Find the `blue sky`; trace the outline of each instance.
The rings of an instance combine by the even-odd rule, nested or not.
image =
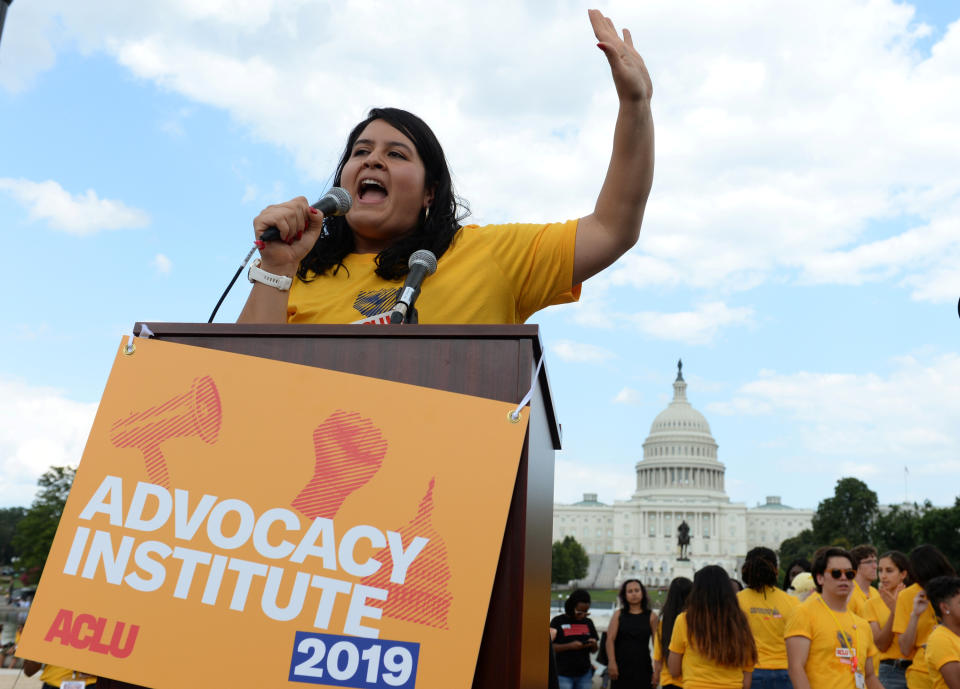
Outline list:
[[[908,499],[952,504],[960,484],[960,413],[957,299],[960,295],[960,78],[960,10],[951,2],[828,1],[725,2],[613,2],[601,8],[632,31],[653,76],[658,168],[640,243],[626,257],[585,285],[583,302],[538,313],[566,444],[557,464],[556,499],[566,503],[594,491],[606,502],[628,498],[649,424],[670,399],[677,358],[683,357],[690,401],[707,416],[727,470],[729,496],[750,505],[776,494],[792,506],[815,507],[841,476],[859,476],[887,503],[904,499],[904,466],[909,466]],[[0,358],[0,505],[29,504],[37,476],[50,464],[77,463],[119,339],[136,320],[203,321],[249,246],[252,219],[266,204],[324,191],[348,129],[373,105],[405,106],[430,121],[447,150],[459,192],[470,201],[474,222],[561,220],[589,213],[604,174],[616,110],[616,96],[581,3],[495,2],[475,7],[435,3],[197,0],[135,3],[21,0],[10,6],[0,48],[0,225],[7,261]],[[235,320],[248,289],[240,282],[217,318]]]

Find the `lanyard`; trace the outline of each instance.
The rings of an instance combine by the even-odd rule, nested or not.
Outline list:
[[[841,636],[841,647],[852,649],[853,655],[851,659],[851,670],[854,674],[858,671],[859,661],[859,655],[852,639],[843,628],[832,610],[822,597],[818,598],[824,605],[830,615],[836,624]]]

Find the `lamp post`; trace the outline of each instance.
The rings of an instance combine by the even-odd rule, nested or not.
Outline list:
[[[12,4],[13,0],[0,0],[0,38],[2,38],[2,34],[7,8]]]

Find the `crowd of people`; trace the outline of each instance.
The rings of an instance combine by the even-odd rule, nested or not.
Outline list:
[[[778,587],[779,565],[775,552],[760,546],[749,551],[741,569],[742,584],[716,565],[699,569],[692,580],[680,576],[671,582],[659,614],[653,610],[643,583],[636,578],[624,581],[603,642],[589,617],[590,597],[586,590],[575,590],[567,600],[564,613],[551,620],[552,652],[550,687],[584,689],[594,686],[593,652],[606,666],[604,681],[614,689],[803,689],[960,689],[960,579],[946,557],[933,545],[919,545],[907,555],[894,550],[880,555],[871,544],[853,548],[823,547],[814,554],[813,561],[791,561]]]

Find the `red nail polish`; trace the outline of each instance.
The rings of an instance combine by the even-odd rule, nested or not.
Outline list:
[[[302,238],[304,231],[302,230],[298,232],[296,239],[298,240]]]
[[[315,215],[320,213],[319,212],[318,209],[311,207],[310,208],[310,212]]]
[[[255,242],[256,247],[261,250],[266,247],[265,246],[265,242],[261,240],[257,239]]]

